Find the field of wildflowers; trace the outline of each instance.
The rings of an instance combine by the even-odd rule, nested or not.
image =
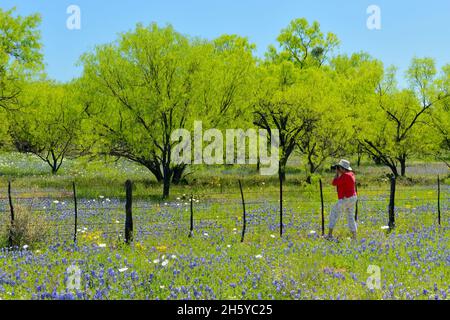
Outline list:
[[[350,241],[343,218],[336,233],[340,242],[328,242],[321,237],[320,216],[320,205],[314,193],[286,192],[284,208],[284,236],[279,237],[279,214],[276,194],[257,190],[247,192],[247,231],[244,242],[240,243],[242,226],[241,207],[238,195],[208,199],[201,195],[195,196],[194,236],[189,239],[189,197],[182,194],[167,202],[138,200],[133,204],[134,240],[131,245],[125,245],[123,240],[124,222],[124,201],[101,195],[95,198],[79,200],[78,243],[73,244],[73,204],[70,198],[24,198],[19,201],[47,219],[50,228],[48,240],[43,244],[32,244],[13,249],[0,249],[0,299],[448,299],[450,292],[450,219],[448,209],[450,192],[448,186],[443,186],[441,202],[442,226],[437,225],[435,186],[403,187],[399,190],[396,210],[397,226],[393,232],[386,233],[388,193],[368,189],[360,191],[358,241]],[[367,285],[369,265],[380,267],[380,288],[374,288]],[[334,195],[331,189],[326,191],[326,215],[332,203]],[[2,212],[7,212],[7,201],[1,200]]]

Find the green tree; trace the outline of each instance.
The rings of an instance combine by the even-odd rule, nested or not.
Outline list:
[[[441,161],[445,163],[450,168],[450,105],[442,105],[432,114],[432,118],[430,122],[431,126],[430,125],[428,129],[431,134],[436,134],[435,148],[433,148],[433,152],[436,158]]]
[[[230,110],[239,110],[238,103],[243,100],[238,96],[244,91],[243,80],[250,71],[246,64],[253,64],[251,48],[245,40],[232,36],[220,38],[212,42],[196,39],[189,39],[175,31],[171,26],[160,28],[155,23],[147,27],[138,25],[134,31],[123,34],[117,42],[97,47],[95,52],[83,56],[84,74],[81,83],[83,94],[82,99],[92,123],[92,131],[98,140],[98,151],[131,160],[148,168],[158,181],[163,182],[163,197],[168,197],[171,183],[178,183],[187,165],[183,163],[172,163],[171,154],[175,142],[171,141],[171,134],[175,129],[192,128],[194,120],[204,120],[211,124],[217,124],[217,120],[225,120]]]
[[[324,36],[317,21],[310,26],[306,19],[297,19],[292,21],[288,27],[282,30],[278,38],[280,50],[270,47],[265,60],[259,67],[258,83],[255,95],[254,105],[255,125],[270,132],[271,128],[279,129],[280,139],[280,176],[284,181],[286,164],[292,153],[298,145],[302,145],[301,138],[316,120],[316,116],[309,113],[310,103],[322,97],[323,93],[316,90],[308,91],[316,85],[312,86],[307,76],[307,69],[318,69],[322,67],[333,50],[339,43],[337,38],[332,32]]]
[[[196,94],[195,105],[199,108],[198,113],[205,126],[222,129],[243,126],[248,126],[251,122],[251,105],[250,101],[252,97],[252,87],[254,83],[256,68],[256,63],[253,53],[255,46],[246,39],[235,35],[223,35],[210,42],[205,42],[197,49],[202,51],[197,55],[203,56],[200,71],[195,79]]]
[[[0,144],[4,145],[10,143],[8,133],[8,113],[4,110],[14,108],[20,93],[23,82],[27,79],[42,67],[42,56],[40,52],[41,46],[40,41],[40,34],[37,28],[40,22],[40,18],[37,14],[24,17],[13,14],[16,9],[4,10],[0,7],[0,110]]]
[[[443,99],[432,112],[431,118],[429,125],[430,133],[436,138],[433,150],[432,151],[438,160],[443,161],[446,165],[450,167],[450,99]],[[445,65],[442,70],[442,74],[438,81],[438,87],[442,94],[443,95],[450,95],[450,65]]]
[[[321,66],[329,59],[330,55],[339,45],[339,41],[336,35],[330,32],[325,35],[321,30],[319,22],[315,21],[310,25],[308,21],[304,18],[293,19],[285,29],[283,29],[277,39],[281,50],[278,52],[274,46],[270,46],[266,58],[272,62],[279,62],[285,60],[291,61],[301,69],[313,66]]]
[[[334,72],[333,77],[333,82],[338,89],[340,103],[333,107],[330,113],[335,114],[339,113],[345,114],[346,120],[345,126],[349,129],[346,136],[345,153],[349,155],[352,154],[357,156],[357,165],[359,166],[362,157],[364,153],[362,144],[359,142],[361,133],[366,130],[366,123],[360,118],[368,112],[374,107],[373,100],[374,93],[383,76],[383,66],[381,62],[373,58],[365,52],[355,53],[350,56],[344,55],[339,55],[333,58],[330,63],[331,67]],[[339,122],[335,122],[340,126],[343,127]]]
[[[439,90],[438,85],[437,73],[434,61],[429,58],[414,58],[407,72],[407,79],[410,85],[409,89],[399,90],[395,80],[395,68],[390,68],[383,80],[379,85],[376,93],[375,106],[372,113],[366,113],[366,133],[361,141],[367,153],[380,159],[381,163],[389,167],[395,176],[405,176],[407,160],[413,155],[425,155],[433,143],[430,138],[428,127],[425,125],[430,116],[433,107],[448,99],[449,94]]]
[[[14,13],[15,9],[5,11],[0,8],[0,107],[5,108],[12,106],[10,104],[15,102],[20,92],[21,83],[28,76],[33,75],[36,70],[42,68],[42,56],[40,52],[41,47],[40,40],[40,34],[37,28],[40,22],[40,18],[37,14],[24,17],[19,15],[15,16]]]
[[[82,109],[75,100],[73,91],[70,85],[62,85],[47,81],[31,82],[24,86],[22,94],[18,97],[17,108],[9,111],[10,124],[9,131],[14,145],[18,151],[33,154],[49,165],[53,174],[56,174],[61,167],[65,159],[70,156],[74,156],[83,150],[80,149],[79,139],[81,134]]]
[[[336,75],[329,70],[319,69],[310,69],[303,73],[304,78],[299,85],[308,102],[304,105],[302,115],[302,121],[305,126],[303,132],[298,138],[297,143],[298,148],[304,160],[306,175],[306,182],[311,183],[312,175],[318,171],[330,157],[336,158],[344,154],[351,138],[353,134],[353,129],[351,125],[351,120],[349,116],[348,109],[344,108],[340,95],[340,87],[336,85],[335,79]]]

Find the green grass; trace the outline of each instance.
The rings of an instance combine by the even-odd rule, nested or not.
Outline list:
[[[13,189],[23,192],[44,191],[49,195],[70,194],[72,187],[72,181],[76,182],[79,196],[83,198],[94,198],[100,195],[107,195],[111,197],[124,197],[124,182],[128,179],[134,180],[134,197],[157,200],[161,198],[162,186],[158,183],[147,169],[128,161],[109,158],[100,159],[82,158],[74,160],[66,160],[60,171],[57,175],[52,175],[48,166],[35,156],[15,153],[1,153],[0,158],[0,190],[4,190],[8,180],[12,180]],[[246,190],[259,190],[263,184],[265,190],[278,191],[279,185],[277,176],[261,176],[253,166],[192,166],[187,173],[188,184],[176,185],[171,185],[171,200],[182,194],[230,194],[239,194],[237,181],[241,179]],[[437,174],[441,174],[444,184],[450,182],[448,169],[444,164],[412,162],[407,178],[400,178],[397,184],[406,186],[431,185],[436,184]],[[358,183],[361,188],[389,188],[387,176],[389,170],[385,167],[374,166],[364,162],[361,167],[356,169]],[[312,187],[305,183],[306,174],[301,169],[299,159],[294,157],[288,166],[285,188],[289,192],[317,189],[319,175],[314,175]],[[325,185],[327,185],[333,174],[327,170],[320,172]]]
[[[30,244],[30,248],[12,251],[0,249],[0,299],[182,299],[448,299],[450,292],[450,279],[447,271],[450,264],[450,220],[448,215],[449,195],[448,180],[443,180],[441,200],[442,212],[442,227],[437,226],[436,200],[436,174],[446,175],[446,168],[438,164],[413,163],[409,178],[398,180],[396,207],[396,228],[391,234],[381,228],[386,225],[389,188],[385,169],[365,164],[358,171],[359,193],[359,219],[358,242],[351,241],[343,218],[334,231],[340,243],[329,242],[320,237],[320,198],[316,176],[311,186],[304,183],[305,174],[299,169],[289,171],[284,190],[284,236],[279,238],[279,213],[278,182],[276,177],[261,177],[250,167],[195,167],[195,172],[188,176],[189,185],[173,186],[170,200],[160,200],[161,186],[154,181],[146,170],[125,161],[109,161],[80,159],[67,162],[59,174],[53,177],[42,164],[33,157],[15,154],[3,154],[0,158],[2,197],[5,205],[6,181],[12,178],[14,203],[21,206],[21,197],[32,197],[37,214],[44,215],[51,225],[46,243]],[[134,242],[129,246],[123,244],[124,216],[123,185],[126,178],[135,181],[133,216],[134,222]],[[71,182],[76,180],[79,200],[78,246],[73,246],[73,204],[71,198]],[[329,184],[331,173],[323,172],[326,221],[336,197],[335,190]],[[371,290],[366,284],[370,264],[381,267],[381,289]],[[243,182],[248,222],[244,243],[240,243],[242,226],[242,210],[237,179]],[[68,268],[74,265],[82,271],[80,290],[67,290]],[[189,238],[189,197],[194,194],[194,236]]]

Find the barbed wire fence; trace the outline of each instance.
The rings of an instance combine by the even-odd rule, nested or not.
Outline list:
[[[132,199],[132,181],[127,181],[124,189],[126,196],[125,200],[103,197],[96,199],[77,199],[75,182],[71,193],[67,191],[61,192],[54,198],[50,194],[15,191],[9,181],[7,194],[0,197],[0,209],[6,219],[0,219],[1,223],[13,223],[18,209],[26,209],[45,218],[53,238],[76,242],[82,237],[96,237],[100,239],[114,238],[126,243],[152,236],[170,235],[175,238],[180,237],[205,237],[212,233],[230,233],[240,237],[241,242],[269,237],[283,236],[283,232],[305,233],[313,235],[324,234],[327,215],[336,201],[336,192],[334,188],[324,188],[321,180],[317,185],[305,190],[282,189],[282,181],[279,190],[271,190],[245,191],[242,184],[236,183],[236,192],[201,192],[181,195],[172,201]],[[395,186],[395,179],[391,180],[391,184],[381,188],[365,188],[359,187],[357,209],[359,223],[374,226],[389,227],[389,232],[407,219],[421,223],[428,219],[430,224],[441,225],[448,222],[447,214],[450,201],[450,186],[441,184],[439,177],[435,186],[413,187],[421,196],[410,195],[411,189]],[[250,240],[247,235],[253,236]]]

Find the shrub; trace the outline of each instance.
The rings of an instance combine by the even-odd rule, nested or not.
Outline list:
[[[0,223],[0,247],[10,247],[9,239],[11,238],[13,248],[21,248],[26,245],[32,248],[45,241],[48,235],[49,227],[47,222],[43,217],[31,212],[30,208],[23,206],[15,206],[14,209],[15,217],[14,222],[11,226],[10,215],[8,214],[4,214]]]

